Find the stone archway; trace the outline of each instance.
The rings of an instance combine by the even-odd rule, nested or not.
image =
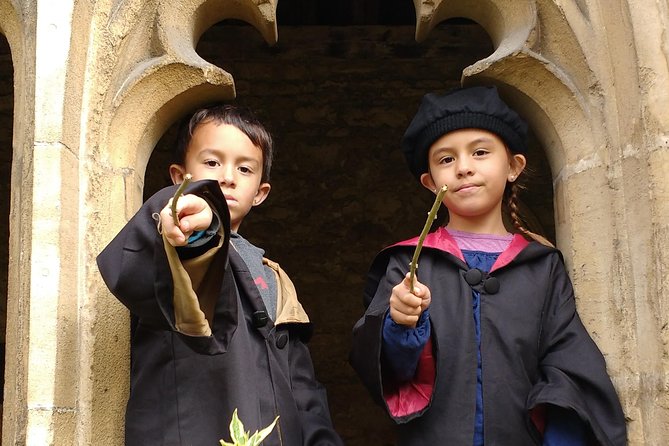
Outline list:
[[[362,311],[361,298],[363,276],[376,250],[401,238],[412,236],[422,227],[425,212],[434,198],[411,177],[399,149],[399,140],[425,91],[446,90],[459,85],[462,69],[493,52],[489,38],[479,25],[467,20],[454,20],[437,27],[425,42],[415,43],[412,21],[401,25],[328,26],[327,22],[305,27],[294,20],[290,26],[277,25],[280,38],[277,44],[269,48],[255,29],[238,21],[222,21],[205,32],[197,45],[199,55],[235,76],[236,102],[252,107],[271,128],[277,143],[277,158],[273,167],[272,192],[268,201],[251,212],[240,232],[266,250],[268,256],[281,263],[295,282],[302,301],[316,326],[310,348],[319,380],[327,387],[334,424],[348,445],[392,444],[394,436],[391,423],[378,407],[373,404],[347,363],[350,330]],[[146,168],[145,197],[170,181],[166,175],[174,133],[173,128],[156,147]]]

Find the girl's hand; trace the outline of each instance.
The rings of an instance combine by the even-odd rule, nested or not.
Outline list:
[[[211,225],[212,219],[212,210],[206,201],[202,198],[196,195],[188,194],[180,197],[177,202],[177,211],[179,219],[179,226],[175,226],[171,210],[172,199],[170,199],[166,206],[160,213],[160,219],[163,233],[172,246],[185,246],[189,237],[193,232],[206,229]]]
[[[404,279],[397,285],[393,288],[390,299],[390,315],[395,323],[411,328],[415,328],[419,318],[423,311],[428,308],[431,302],[431,293],[428,287],[422,284],[416,279],[414,281],[414,290],[411,294],[410,287],[410,275],[408,272]]]

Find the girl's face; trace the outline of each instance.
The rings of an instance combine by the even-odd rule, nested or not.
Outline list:
[[[498,136],[483,129],[462,129],[446,133],[431,146],[428,154],[429,172],[421,175],[421,183],[432,192],[445,184],[449,187],[442,202],[449,209],[449,219],[448,228],[470,232],[501,234],[507,233],[503,223],[501,209],[504,192],[507,182],[513,182],[523,170],[526,164],[525,156],[518,154],[512,155]]]

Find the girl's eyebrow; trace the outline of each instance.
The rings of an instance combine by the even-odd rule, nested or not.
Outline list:
[[[490,143],[494,141],[493,139],[485,136],[481,136],[465,144],[468,146],[473,146],[482,143]],[[455,150],[452,146],[444,145],[445,146],[440,146],[435,148],[434,151],[436,153],[442,151]]]
[[[493,142],[493,139],[492,138],[484,137],[483,136],[471,141],[470,141],[468,145],[471,146],[476,145],[482,143],[488,143]]]
[[[442,146],[434,149],[429,156],[430,157],[434,158],[439,157],[444,153],[446,152],[450,152],[452,150],[447,146]]]
[[[494,139],[486,136],[481,136],[466,143],[465,145],[468,150],[471,150],[480,144],[490,144],[494,143]],[[441,146],[437,146],[430,152],[429,156],[430,158],[434,157],[437,158],[441,156],[445,153],[450,153],[456,150],[458,150],[452,146],[448,145]]]
[[[441,145],[443,146],[439,146],[435,147],[433,152],[434,154],[443,152],[447,151],[451,151],[455,149],[451,146],[447,145]]]

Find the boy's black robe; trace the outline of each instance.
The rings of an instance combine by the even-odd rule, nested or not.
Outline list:
[[[471,445],[473,441],[476,387],[477,353],[472,305],[472,287],[481,293],[481,346],[483,381],[484,436],[486,445],[516,446],[541,444],[540,434],[528,415],[533,409],[550,404],[574,410],[587,425],[600,445],[626,445],[625,420],[617,395],[607,373],[604,358],[582,324],[576,311],[572,286],[559,252],[532,241],[514,256],[507,255],[509,263],[482,276],[479,283],[470,286],[465,275],[469,269],[452,238],[441,229],[428,237],[420,259],[416,277],[431,289],[430,319],[432,326],[431,336],[436,367],[436,380],[428,407],[416,413],[393,418],[397,424],[401,445]],[[388,310],[392,287],[404,279],[415,247],[409,243],[388,248],[380,253],[371,266],[364,297],[366,312],[354,327],[350,362],[375,400],[388,410],[383,393],[393,387],[394,383],[384,382],[381,350],[383,321]]]
[[[210,270],[214,276],[210,282],[219,284],[211,336],[187,336],[176,331],[172,295],[172,279],[161,237],[157,230],[156,216],[175,192],[175,187],[165,188],[150,198],[97,258],[99,269],[110,290],[132,312],[133,324],[131,352],[131,390],[126,412],[126,445],[174,446],[179,445],[216,446],[221,438],[230,441],[229,424],[235,407],[247,431],[253,432],[267,426],[279,415],[278,424],[263,445],[340,445],[341,441],[332,427],[324,388],[315,380],[311,358],[304,342],[310,333],[310,324],[283,324],[276,326],[267,318],[261,297],[244,262],[233,249],[228,254],[229,216],[224,198],[216,181],[200,181],[190,185],[186,192],[203,196],[223,221],[225,241]]]

